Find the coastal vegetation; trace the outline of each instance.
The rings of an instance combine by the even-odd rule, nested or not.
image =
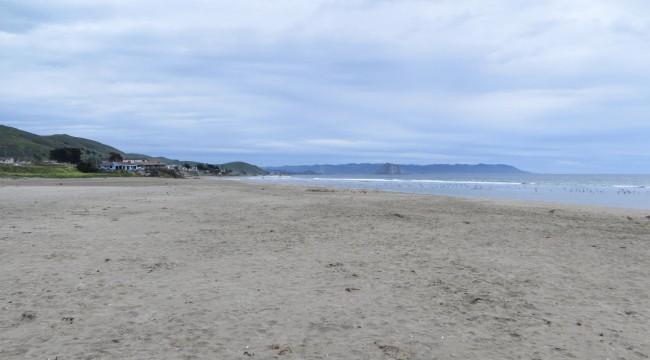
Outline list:
[[[238,175],[253,176],[264,175],[268,172],[257,166],[244,162],[232,162],[218,165],[226,175]]]
[[[39,164],[28,164],[19,166],[8,164],[0,164],[0,177],[4,177],[23,178],[27,177],[46,178],[78,178],[101,177],[114,177],[133,176],[132,174],[125,172],[102,173],[96,172],[84,172],[79,170],[77,166],[70,164],[53,164],[41,163]]]

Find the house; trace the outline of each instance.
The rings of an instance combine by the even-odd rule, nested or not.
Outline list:
[[[122,162],[115,162],[117,161],[109,162],[105,161],[101,163],[100,169],[106,171],[124,171],[133,172],[140,171],[145,170],[137,164]]]
[[[14,158],[0,158],[0,164],[14,164],[16,162]]]
[[[138,163],[145,171],[147,170],[158,169],[162,169],[166,167],[166,164],[164,164],[157,160],[145,160],[143,161]]]
[[[122,161],[111,161],[113,162],[105,161],[101,163],[100,169],[106,171],[146,172],[152,170],[165,168],[166,165],[157,160],[139,159],[127,159]]]

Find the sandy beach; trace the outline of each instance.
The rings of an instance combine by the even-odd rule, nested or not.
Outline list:
[[[0,180],[0,359],[525,359],[649,359],[650,348],[650,212],[542,204],[468,200],[420,195],[252,184],[226,180],[206,179],[177,180],[125,178],[76,180]]]

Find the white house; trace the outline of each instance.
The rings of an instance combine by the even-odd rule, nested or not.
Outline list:
[[[143,172],[149,170],[163,168],[165,167],[165,165],[156,160],[127,159],[122,161],[116,162],[117,161],[109,162],[102,162],[100,168],[105,171],[116,171],[139,172]]]
[[[123,171],[134,172],[144,170],[140,165],[131,163],[119,162],[102,162],[101,167],[100,165],[101,170],[110,171]]]

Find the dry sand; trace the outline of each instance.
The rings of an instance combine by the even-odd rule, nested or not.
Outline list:
[[[650,355],[650,219],[646,213],[588,208],[454,199],[430,196],[245,184],[227,180],[97,179],[93,180],[0,180],[0,359],[485,359],[647,359]]]

